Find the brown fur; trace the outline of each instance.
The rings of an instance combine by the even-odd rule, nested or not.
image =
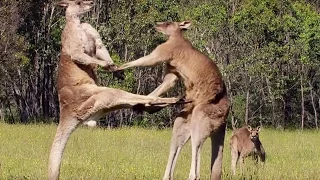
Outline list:
[[[81,24],[78,15],[87,11],[92,6],[92,1],[81,1],[83,0],[69,1],[65,0],[58,3],[58,5],[67,7],[66,15],[67,17],[67,23],[62,35],[62,50],[59,63],[57,84],[60,108],[60,119],[56,134],[51,149],[49,161],[49,179],[54,180],[59,179],[60,166],[64,149],[71,134],[80,123],[91,120],[97,120],[108,112],[123,108],[131,108],[140,104],[144,106],[156,106],[163,107],[177,102],[178,98],[158,98],[133,94],[121,90],[105,87],[97,86],[94,68],[97,64],[106,67],[112,67],[113,61],[109,57],[107,51],[101,43],[99,35],[89,24]]]
[[[167,65],[167,73],[162,84],[149,95],[158,97],[175,85],[175,81],[179,78],[183,79],[184,84],[186,88],[186,99],[194,102],[191,104],[185,105],[185,107],[175,121],[174,125],[169,158],[165,174],[163,179],[172,179],[174,169],[178,155],[182,147],[191,137],[192,145],[192,159],[189,180],[200,179],[200,150],[206,138],[211,136],[212,146],[211,179],[221,179],[222,154],[224,141],[226,121],[229,109],[229,101],[227,97],[226,89],[220,72],[216,64],[210,58],[194,48],[190,42],[182,36],[182,30],[186,29],[190,26],[191,22],[186,21],[182,22],[170,22],[158,23],[156,30],[169,36],[168,40],[164,43],[159,45],[151,54],[120,66],[121,69],[138,66],[151,66],[156,64],[165,62]]]
[[[263,147],[262,144],[259,139],[259,135],[260,127],[259,127],[252,129],[249,125],[248,127],[244,127],[234,130],[233,133],[232,137],[230,139],[230,144],[232,161],[231,165],[232,173],[235,174],[236,172],[236,165],[239,159],[242,166],[243,162],[244,162],[244,158],[248,156],[253,156],[253,157],[257,162],[258,160],[258,156],[262,162],[265,162],[265,157],[266,155]]]

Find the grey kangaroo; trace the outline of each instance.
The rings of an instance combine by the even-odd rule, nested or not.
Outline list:
[[[250,126],[246,126],[248,127],[244,127],[234,130],[233,133],[232,137],[230,138],[231,158],[232,156],[231,169],[234,176],[236,172],[236,165],[239,159],[240,163],[241,167],[242,165],[245,157],[249,156],[253,156],[257,163],[259,157],[262,162],[266,162],[265,161],[266,154],[261,142],[259,139],[259,131],[261,130],[260,126],[253,128]]]

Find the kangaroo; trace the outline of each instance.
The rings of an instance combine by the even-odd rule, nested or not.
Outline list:
[[[50,180],[54,180],[59,179],[61,161],[64,150],[69,137],[79,124],[88,121],[98,119],[107,113],[118,109],[139,107],[141,105],[148,107],[156,106],[163,107],[178,102],[178,98],[157,98],[150,96],[137,95],[117,89],[98,86],[96,80],[97,79],[94,72],[94,68],[98,65],[110,70],[117,68],[110,57],[108,52],[102,43],[101,39],[97,31],[87,23],[80,23],[79,15],[80,15],[90,10],[93,4],[92,1],[86,1],[80,0],[72,1],[64,0],[56,4],[66,8],[66,25],[62,33],[62,46],[58,70],[57,85],[60,109],[60,118],[55,137],[52,146],[49,158],[48,176]]]
[[[258,156],[262,162],[265,162],[266,153],[259,139],[259,132],[261,129],[259,125],[257,128],[252,128],[249,126],[245,127],[244,127],[234,130],[231,139],[230,137],[231,158],[232,156],[231,169],[234,176],[236,172],[236,165],[239,159],[241,166],[244,162],[244,158],[248,156],[253,156],[257,163],[258,161]]]
[[[175,85],[176,80],[181,77],[186,88],[186,99],[193,102],[186,105],[175,120],[174,124],[168,161],[163,179],[166,180],[173,179],[174,170],[179,153],[184,144],[191,138],[192,148],[192,159],[189,177],[189,180],[196,180],[200,179],[200,151],[205,140],[211,136],[212,146],[211,171],[211,180],[221,179],[221,172],[224,140],[225,134],[226,120],[229,109],[229,101],[227,95],[226,88],[223,81],[222,76],[216,64],[210,58],[193,47],[191,43],[183,37],[182,31],[188,29],[191,24],[190,20],[181,22],[159,22],[155,27],[156,30],[168,36],[168,40],[164,43],[159,45],[148,55],[122,65],[117,70],[140,66],[152,66],[161,63],[166,63],[166,74],[162,84],[157,87],[149,96],[158,97]]]

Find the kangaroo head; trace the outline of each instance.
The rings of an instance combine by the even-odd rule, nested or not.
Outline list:
[[[187,30],[191,24],[191,22],[189,21],[184,21],[182,22],[158,22],[155,28],[157,31],[169,36],[170,36],[178,32],[179,33],[183,30]]]
[[[257,140],[259,137],[259,132],[261,129],[261,127],[259,126],[255,128],[252,128],[252,127],[248,125],[247,128],[250,133],[250,139],[253,140]]]
[[[66,16],[78,16],[87,12],[93,7],[93,1],[87,0],[63,0],[57,3],[56,4],[56,5],[62,7],[66,7]]]

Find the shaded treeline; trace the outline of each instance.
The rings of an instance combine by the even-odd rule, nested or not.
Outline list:
[[[154,22],[165,21],[172,21],[191,20],[194,24],[185,34],[199,50],[210,56],[219,66],[224,76],[232,104],[232,108],[229,118],[230,124],[235,123],[242,124],[247,122],[254,125],[259,124],[276,127],[302,127],[313,128],[318,127],[317,121],[320,110],[320,73],[319,69],[320,61],[320,1],[234,0],[225,1],[213,0],[208,1],[204,0],[195,1],[183,0],[168,1],[154,0],[95,0],[94,10],[82,19],[97,28],[103,38],[104,42],[116,63],[120,64],[126,61],[130,61],[149,53],[160,43],[165,41],[164,37],[153,29]],[[60,35],[65,23],[64,10],[53,6],[55,1],[45,0],[19,1],[1,0],[0,5],[0,118],[10,123],[20,122],[24,123],[41,121],[45,122],[58,121],[59,109],[57,94],[55,87],[56,73],[60,48]],[[98,69],[102,85],[119,88],[138,94],[147,94],[153,91],[162,81],[164,74],[164,65],[151,68],[139,68],[127,70],[125,81],[117,80],[110,74]],[[109,114],[103,122],[109,126],[134,125],[146,126],[153,125],[161,127],[171,125],[175,114],[181,107],[173,107],[165,109],[154,115],[143,114],[139,115],[134,113],[130,110],[121,110]],[[183,85],[179,83],[165,96],[174,96],[183,95]]]

